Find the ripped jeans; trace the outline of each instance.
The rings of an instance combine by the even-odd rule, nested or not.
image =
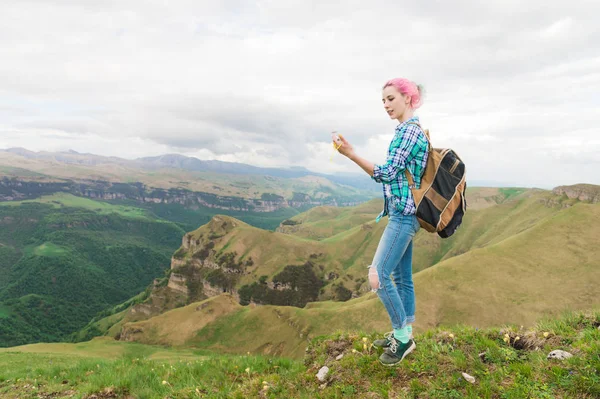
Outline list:
[[[415,321],[415,296],[412,275],[412,261],[413,239],[420,227],[419,223],[415,215],[403,215],[392,206],[389,212],[388,223],[381,238],[372,263],[369,267],[369,282],[372,290],[376,292],[384,305],[390,318],[393,329],[400,329]]]

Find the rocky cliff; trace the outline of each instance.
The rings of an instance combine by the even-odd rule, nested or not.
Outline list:
[[[592,203],[596,203],[600,202],[600,186],[588,184],[576,184],[578,185],[566,186],[559,186],[553,189],[552,192],[557,195],[564,195],[570,199],[576,199],[580,201],[588,202]]]
[[[272,212],[285,208],[304,208],[322,205],[341,206],[353,206],[359,202],[341,201],[333,197],[314,199],[307,195],[295,196],[289,201],[278,195],[269,195],[264,198],[248,198],[229,196],[221,196],[211,193],[192,191],[184,189],[161,189],[147,186],[141,183],[119,183],[92,180],[80,182],[33,182],[12,178],[0,178],[0,201],[7,201],[33,199],[59,192],[66,192],[79,196],[95,199],[109,200],[128,199],[143,203],[170,204],[179,204],[187,208],[195,209],[202,207],[249,212]]]
[[[239,278],[244,272],[246,267],[251,265],[251,260],[240,261],[235,252],[216,252],[213,248],[214,244],[209,237],[196,239],[189,233],[182,238],[182,247],[173,255],[167,279],[156,279],[150,294],[145,301],[132,307],[126,317],[126,323],[146,320],[170,310],[181,307],[226,293],[238,303],[239,297],[236,287]],[[216,216],[209,223],[212,234],[222,234],[236,227],[233,219]],[[124,323],[124,327],[117,339],[130,341],[138,333]]]

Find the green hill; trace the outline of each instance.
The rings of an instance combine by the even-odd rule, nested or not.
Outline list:
[[[39,202],[0,202],[0,347],[40,341],[52,342],[65,339],[73,332],[80,329],[99,311],[116,305],[141,292],[158,276],[163,276],[171,255],[179,245],[183,231],[175,224],[161,220],[139,208],[113,205],[67,195],[56,195],[51,200]]]
[[[600,205],[570,200],[546,191],[534,190],[521,193],[498,204],[471,211],[456,235],[445,241],[423,231],[417,236],[415,252],[431,263],[414,275],[417,297],[417,330],[460,323],[483,327],[512,322],[531,326],[541,317],[600,305],[596,292],[600,282],[599,255],[596,243],[600,234],[600,217]],[[177,263],[199,262],[195,255],[203,250],[209,236],[215,253],[235,253],[240,262],[252,258],[253,263],[237,283],[239,287],[263,275],[270,276],[282,271],[286,264],[299,264],[312,259],[316,271],[326,284],[319,296],[320,300],[335,299],[335,285],[342,284],[354,288],[361,296],[346,302],[311,302],[303,308],[284,306],[241,306],[227,295],[178,309],[177,318],[189,311],[188,318],[201,318],[203,304],[230,298],[226,310],[220,309],[219,317],[207,323],[192,324],[178,331],[178,338],[159,326],[179,325],[173,310],[143,322],[128,319],[127,311],[114,318],[109,334],[113,336],[123,332],[132,340],[155,344],[193,345],[211,350],[276,354],[299,357],[311,337],[353,327],[376,331],[388,328],[389,321],[378,298],[367,290],[364,274],[385,223],[366,222],[329,238],[319,240],[257,229],[231,218],[219,217],[194,232],[186,234]],[[242,329],[252,332],[254,339],[249,341],[237,332]],[[347,211],[329,212],[333,220]],[[320,209],[314,209],[306,214],[313,215]]]
[[[370,344],[382,335],[354,328],[328,336],[317,337],[311,341],[302,361],[283,358],[248,355],[236,356],[211,353],[194,349],[169,349],[101,338],[78,344],[38,344],[0,350],[0,396],[10,399],[36,397],[106,398],[114,397],[173,398],[203,397],[210,398],[334,398],[349,397],[372,398],[424,398],[517,399],[594,398],[600,396],[600,311],[563,314],[560,318],[543,320],[531,328],[524,328],[514,324],[485,329],[462,326],[432,329],[415,336],[418,348],[394,368],[383,367],[377,360],[379,354]],[[557,349],[568,351],[574,356],[565,360],[547,359],[548,353]],[[324,365],[330,369],[323,381],[317,379],[316,374]]]

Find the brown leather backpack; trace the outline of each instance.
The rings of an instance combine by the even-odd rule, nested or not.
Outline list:
[[[405,172],[417,209],[416,215],[421,226],[430,233],[438,233],[443,239],[452,235],[460,225],[467,207],[466,200],[466,174],[465,165],[457,154],[451,149],[432,148],[430,139],[429,130],[425,128],[424,133],[427,138],[429,149],[428,159],[419,189],[415,189],[414,180],[407,169]]]

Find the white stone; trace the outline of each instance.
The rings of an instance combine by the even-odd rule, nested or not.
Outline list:
[[[338,359],[338,361],[342,359],[344,355],[342,354],[341,354],[337,356],[336,359],[337,361]]]
[[[463,372],[462,375],[465,379],[467,381],[473,384],[475,383],[475,378],[472,376],[468,374]]]
[[[329,369],[327,366],[323,366],[316,375],[319,381],[324,382],[329,371]]]
[[[561,350],[555,350],[551,352],[550,352],[547,357],[549,359],[555,359],[562,360],[570,358],[573,356],[571,353]]]

